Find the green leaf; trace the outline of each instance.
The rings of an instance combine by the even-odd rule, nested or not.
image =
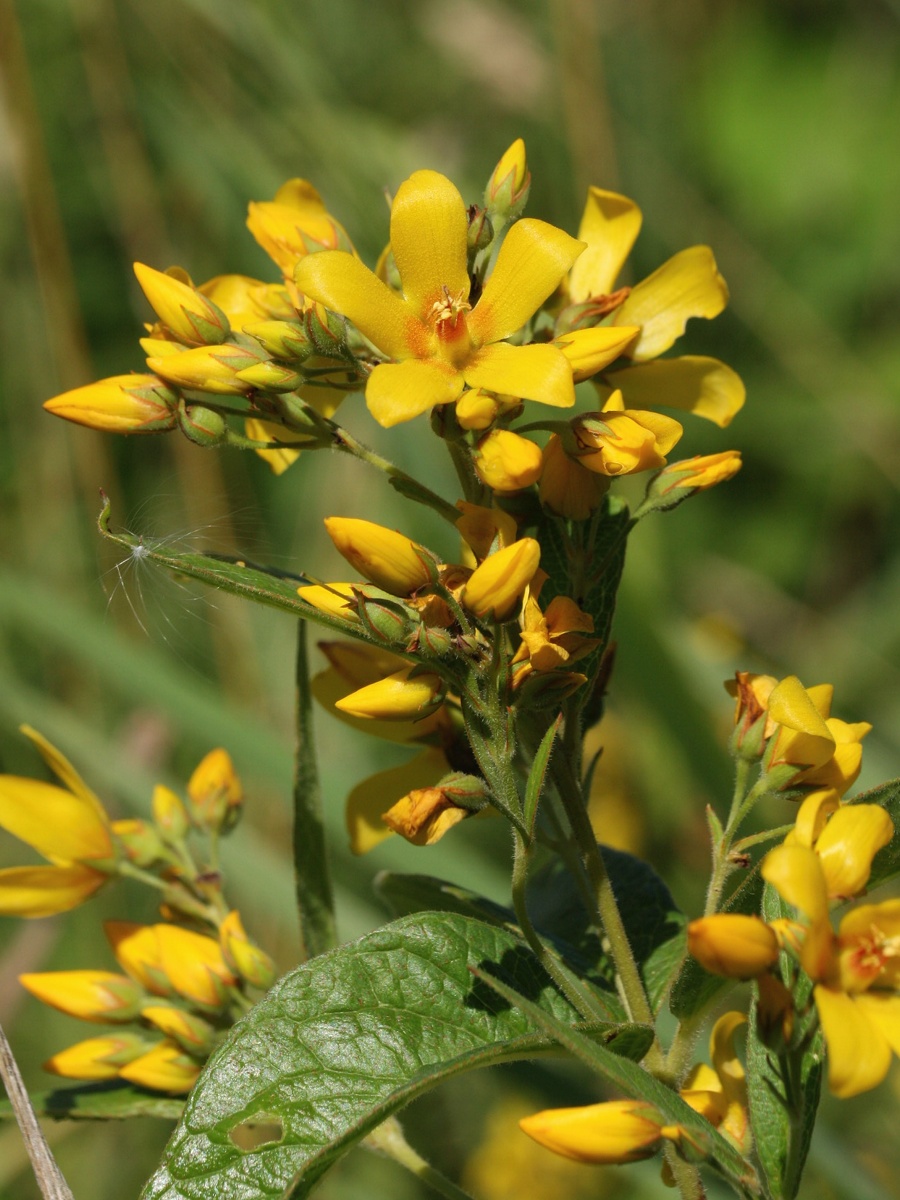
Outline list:
[[[526,786],[524,804],[524,820],[529,832],[529,838],[533,838],[534,827],[553,744],[562,722],[562,714],[560,713],[544,735],[532,762]]]
[[[297,707],[296,723],[297,745],[293,800],[293,852],[296,894],[301,934],[302,958],[311,958],[336,945],[333,892],[327,851],[314,731],[312,694],[310,684],[305,620],[298,622],[298,639],[296,669]]]
[[[854,797],[849,803],[854,804],[861,803],[881,805],[894,822],[895,832],[891,842],[877,853],[873,861],[870,880],[868,885],[870,889],[900,874],[900,778],[884,783],[866,792]]]
[[[498,999],[491,989],[473,979],[470,968],[486,967],[515,986],[565,1029],[579,1019],[519,939],[493,925],[452,913],[426,913],[402,920],[312,960],[287,976],[233,1029],[201,1075],[166,1151],[164,1163],[145,1189],[145,1200],[217,1200],[280,1196],[305,1197],[339,1157],[395,1111],[442,1080],[471,1069],[551,1050],[555,1042],[527,1016]],[[648,1046],[646,1029],[592,1026],[591,1035],[609,1040],[608,1058],[618,1061],[615,1050],[642,1055]],[[234,1140],[248,1125],[263,1122],[278,1130],[268,1144],[241,1151]]]
[[[489,973],[479,969],[476,976],[529,1016],[536,1025],[558,1040],[568,1050],[630,1098],[644,1100],[655,1106],[668,1122],[680,1125],[688,1134],[694,1148],[701,1152],[705,1161],[741,1190],[741,1194],[759,1194],[758,1183],[753,1167],[708,1121],[693,1110],[676,1091],[665,1085],[633,1061],[613,1054],[608,1047],[596,1043],[582,1033],[563,1023],[554,1015],[541,1009],[525,996]]]
[[[757,1024],[757,996],[751,1004],[747,1040],[747,1080],[752,1126],[757,1155],[773,1200],[793,1200],[797,1193],[815,1124],[824,1069],[824,1040],[816,1021],[814,1008],[802,1017],[811,989],[811,981],[801,974],[799,988],[794,989],[798,1028],[795,1033],[795,1046],[781,1054],[769,1050],[759,1038]],[[767,921],[789,916],[791,912],[771,886],[765,885],[762,912]]]
[[[689,1018],[710,1003],[720,991],[732,987],[735,981],[709,973],[693,958],[688,955],[672,988],[669,1008],[680,1019]],[[763,881],[757,864],[720,909],[724,913],[759,915],[763,890]]]
[[[647,987],[654,992],[651,1003],[658,1003],[665,992],[674,962],[683,956],[682,918],[666,885],[649,864],[628,853],[603,846],[601,852],[619,907],[627,936]],[[529,908],[535,925],[542,933],[551,937],[570,964],[585,971],[592,980],[614,990],[614,972],[610,958],[603,950],[598,932],[591,922],[571,872],[560,862],[554,861],[533,874],[528,885]],[[668,946],[669,962],[662,956],[664,946]]]
[[[136,1117],[154,1117],[177,1121],[184,1108],[184,1099],[163,1095],[122,1083],[113,1082],[62,1088],[30,1094],[31,1102],[38,1116],[60,1119],[124,1119]],[[14,1115],[9,1101],[3,1098],[0,1102],[0,1118],[10,1118]]]

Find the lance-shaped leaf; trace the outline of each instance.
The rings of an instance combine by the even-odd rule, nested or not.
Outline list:
[[[440,1081],[467,1070],[549,1050],[555,1042],[526,1015],[472,977],[471,968],[488,967],[564,1027],[574,1026],[579,1019],[520,940],[507,931],[457,914],[427,913],[405,919],[314,959],[282,979],[232,1031],[200,1077],[165,1154],[164,1163],[147,1186],[144,1200],[245,1200],[305,1197],[338,1158],[399,1108]],[[589,1039],[603,1040],[611,1059],[620,1051],[639,1058],[647,1051],[651,1031],[635,1026],[592,1027]],[[272,1133],[268,1141],[256,1147],[247,1131],[262,1124]]]

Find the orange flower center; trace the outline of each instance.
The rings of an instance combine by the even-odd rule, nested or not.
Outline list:
[[[472,309],[463,291],[451,296],[448,286],[442,285],[442,298],[434,302],[428,316],[428,320],[438,338],[438,354],[457,367],[461,366],[471,354],[472,344],[464,314]]]
[[[866,933],[855,935],[846,946],[842,945],[840,956],[840,971],[842,983],[847,992],[856,992],[864,990],[881,974],[888,959],[900,956],[900,938],[887,936],[883,931],[872,925]]]

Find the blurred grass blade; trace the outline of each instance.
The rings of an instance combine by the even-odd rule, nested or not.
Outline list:
[[[0,1074],[25,1142],[32,1168],[44,1200],[75,1200],[59,1169],[41,1130],[8,1041],[0,1027]]]
[[[307,645],[306,622],[301,619],[298,623],[296,667],[297,708],[296,721],[296,761],[294,785],[293,847],[296,894],[300,923],[302,956],[305,961],[333,947],[336,943],[333,893],[322,812],[322,801],[315,740]]]

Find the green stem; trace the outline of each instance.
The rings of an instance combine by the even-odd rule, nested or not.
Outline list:
[[[706,1200],[706,1193],[697,1167],[681,1158],[672,1146],[666,1146],[665,1156],[675,1184],[684,1200]]]
[[[727,824],[721,836],[712,846],[713,865],[707,893],[704,915],[711,915],[718,911],[725,883],[735,869],[735,865],[731,858],[735,834],[745,818],[756,804],[770,789],[765,776],[761,779],[745,794],[746,785],[751,765],[747,760],[738,759],[735,778],[735,786]]]
[[[344,428],[330,421],[323,422],[330,430],[332,444],[336,449],[349,454],[383,472],[393,487],[403,495],[429,507],[454,526],[460,515],[459,511],[442,497],[416,480],[385,458],[365,446]]]
[[[296,721],[297,753],[294,789],[293,844],[296,895],[300,924],[302,959],[307,960],[333,947],[337,943],[333,894],[322,811],[322,802],[315,747],[305,623],[302,619],[299,623],[296,662],[297,713]]]
[[[527,942],[538,960],[572,1005],[586,1021],[607,1020],[610,1015],[609,1011],[585,988],[573,973],[569,971],[553,952],[545,946],[534,927],[528,914],[526,889],[528,865],[530,854],[522,836],[516,830],[512,885],[512,900],[518,923]]]
[[[411,1173],[425,1184],[450,1200],[472,1200],[471,1195],[456,1185],[419,1155],[407,1142],[397,1118],[391,1117],[367,1136],[363,1143],[365,1147],[392,1159]]]
[[[622,999],[631,1020],[653,1026],[653,1015],[621,917],[610,879],[600,852],[581,793],[580,782],[568,754],[560,754],[551,758],[551,768],[557,779],[557,789],[570,825],[583,857],[595,898],[600,926],[610,948]]]
[[[474,471],[472,464],[472,457],[468,446],[463,440],[447,438],[446,443],[466,501],[473,503],[480,504],[484,497],[484,488]],[[455,509],[457,519],[460,512]]]

